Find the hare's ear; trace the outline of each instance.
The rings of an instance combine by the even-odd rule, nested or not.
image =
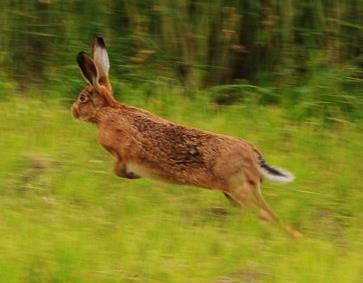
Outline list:
[[[77,57],[77,62],[82,72],[82,74],[85,79],[90,85],[94,86],[94,87],[98,85],[99,79],[99,73],[97,69],[96,65],[90,56],[84,52],[80,52]]]
[[[102,37],[95,37],[92,42],[92,56],[95,63],[98,69],[99,73],[99,82],[100,84],[105,86],[111,90],[111,86],[108,77],[110,66],[109,59],[106,47],[104,41]]]

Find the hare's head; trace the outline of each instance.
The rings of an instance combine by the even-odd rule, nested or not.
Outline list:
[[[117,103],[112,94],[112,88],[108,76],[110,64],[106,48],[103,39],[97,36],[92,43],[92,58],[86,52],[80,52],[77,57],[77,62],[80,68],[82,74],[85,80],[89,85],[82,89],[77,99],[72,106],[72,112],[74,117],[81,120],[93,122],[96,122],[97,118],[97,114],[102,107],[114,107]]]

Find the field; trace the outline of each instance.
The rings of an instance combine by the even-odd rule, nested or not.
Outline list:
[[[288,169],[296,174],[296,182],[286,185],[264,184],[263,191],[265,198],[282,220],[300,230],[305,236],[299,240],[293,240],[278,228],[260,221],[253,212],[240,211],[230,205],[223,195],[218,192],[161,183],[145,179],[135,180],[120,179],[112,174],[112,157],[97,144],[95,125],[77,121],[72,118],[69,109],[71,101],[33,96],[2,99],[0,103],[0,282],[209,282],[220,283],[255,282],[362,282],[363,274],[363,129],[362,124],[339,121],[330,126],[317,121],[292,120],[287,110],[277,107],[244,104],[237,106],[215,106],[200,98],[188,99],[172,94],[146,98],[135,90],[124,93],[121,98],[126,102],[146,109],[173,121],[206,130],[237,136],[251,141],[261,149],[269,163]]]

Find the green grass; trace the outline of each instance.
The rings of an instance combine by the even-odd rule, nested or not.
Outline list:
[[[363,269],[363,179],[363,133],[361,125],[344,123],[330,128],[314,123],[289,121],[287,114],[282,109],[248,105],[224,107],[213,106],[200,99],[190,101],[172,94],[148,99],[139,98],[136,91],[123,94],[123,99],[174,121],[203,129],[245,138],[258,146],[270,163],[290,170],[296,174],[296,182],[286,185],[265,184],[263,190],[266,199],[284,222],[292,224],[304,233],[304,238],[296,241],[277,228],[263,223],[252,213],[242,213],[231,206],[221,193],[217,192],[161,183],[149,180],[126,180],[112,175],[112,157],[97,144],[95,125],[78,122],[72,118],[67,103],[54,100],[13,98],[0,103],[0,282],[216,282],[361,282]]]

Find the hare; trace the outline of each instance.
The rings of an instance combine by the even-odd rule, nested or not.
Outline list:
[[[294,177],[289,173],[280,169],[276,169],[267,164],[259,150],[249,142],[233,137],[202,131],[176,124],[154,115],[144,110],[122,104],[116,101],[112,93],[112,88],[108,76],[110,65],[105,43],[102,38],[98,37],[92,41],[92,57],[83,52],[78,53],[77,60],[82,74],[88,85],[80,93],[72,108],[73,116],[81,120],[95,123],[98,129],[98,139],[101,145],[115,157],[114,173],[120,177],[132,179],[144,177],[171,183],[189,185],[222,191],[231,202],[238,206],[250,203],[261,210],[261,215],[266,221],[280,222],[264,200],[261,193],[261,184],[264,179],[284,183],[293,181]]]

